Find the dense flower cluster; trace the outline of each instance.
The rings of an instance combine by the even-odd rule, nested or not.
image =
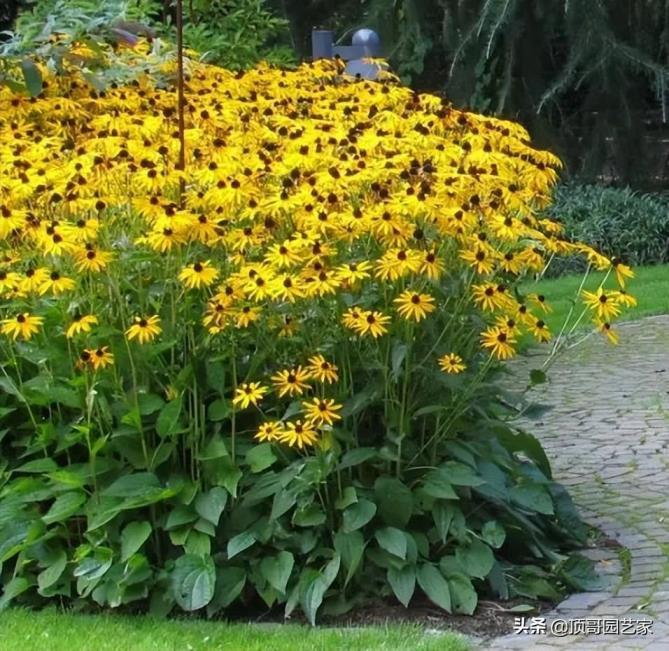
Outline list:
[[[376,346],[393,330],[411,338],[438,312],[456,312],[461,292],[487,322],[477,337],[482,351],[502,360],[513,356],[523,332],[545,342],[552,337],[542,317],[547,305],[543,296],[522,297],[511,289],[520,276],[541,271],[553,255],[584,254],[595,269],[614,269],[620,287],[585,296],[586,304],[603,331],[615,340],[610,322],[632,298],[623,291],[629,269],[584,245],[561,240],[559,224],[537,214],[547,203],[560,163],[552,154],[531,148],[527,132],[517,124],[460,111],[436,96],[414,93],[389,77],[381,82],[344,79],[336,62],[321,62],[288,72],[261,66],[243,75],[191,62],[187,81],[185,170],[178,169],[179,133],[176,126],[174,93],[140,77],[127,85],[97,90],[77,74],[48,78],[43,93],[35,99],[0,89],[0,290],[2,297],[2,332],[13,341],[41,336],[70,342],[77,366],[98,372],[113,367],[118,350],[176,337],[191,324],[213,347],[217,338],[229,345],[239,331],[285,343],[275,368],[240,380],[231,399],[234,409],[258,407],[271,390],[279,398],[299,398],[313,390],[314,397],[302,405],[301,419],[291,423],[266,418],[256,436],[261,440],[280,440],[299,447],[314,443],[318,430],[339,420],[337,395],[327,396],[327,385],[339,381],[336,363],[323,354],[322,338],[308,333],[327,332],[333,341],[359,337]],[[452,375],[469,367],[468,350],[435,350],[430,362]]]

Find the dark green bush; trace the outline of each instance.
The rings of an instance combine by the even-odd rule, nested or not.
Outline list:
[[[564,224],[566,235],[571,239],[585,242],[609,256],[616,256],[632,266],[664,263],[669,262],[669,202],[660,195],[637,193],[628,188],[616,188],[591,185],[565,184],[556,188],[554,204],[549,209],[549,214]],[[574,272],[583,272],[587,263],[582,259],[573,256],[554,260],[549,269],[550,276]]]

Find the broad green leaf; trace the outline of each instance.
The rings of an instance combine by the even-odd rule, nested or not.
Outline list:
[[[44,569],[37,577],[38,588],[40,593],[42,592],[56,583],[62,575],[67,565],[67,556],[64,550],[60,549],[57,553],[55,558],[51,560],[49,566]]]
[[[273,451],[271,443],[263,443],[254,446],[246,453],[246,462],[250,467],[251,473],[257,473],[271,466],[277,459],[277,458]]]
[[[274,495],[270,517],[272,521],[284,514],[294,506],[297,499],[295,493],[284,489],[279,491]]]
[[[217,422],[225,420],[231,413],[230,401],[220,398],[210,402],[207,411],[207,417],[209,421]]]
[[[194,528],[189,531],[183,544],[184,550],[186,554],[205,557],[209,557],[211,553],[211,540],[210,536]]]
[[[165,402],[159,395],[151,393],[143,393],[138,395],[137,399],[139,404],[139,413],[142,415],[149,415],[161,409],[165,403]]]
[[[457,486],[478,486],[485,483],[485,480],[478,475],[472,468],[462,463],[455,461],[449,461],[439,466],[446,474],[445,476],[448,482]]]
[[[286,551],[282,551],[275,557],[264,557],[260,565],[260,570],[263,576],[268,582],[278,593],[285,594],[288,581],[292,572],[294,565],[294,558],[292,553]]]
[[[322,603],[325,593],[334,580],[338,571],[341,560],[338,554],[334,559],[330,561],[323,571],[319,574],[310,578],[300,591],[300,602],[304,612],[313,627],[315,624],[315,620],[318,609]]]
[[[121,498],[130,497],[135,497],[148,492],[152,492],[157,489],[162,489],[158,478],[152,473],[142,472],[122,476],[117,479],[111,484],[102,490],[100,494],[107,497],[117,497]]]
[[[35,63],[30,58],[24,57],[21,62],[21,67],[26,87],[31,97],[35,97],[41,93],[43,85],[41,72]]]
[[[170,511],[164,528],[169,531],[194,522],[198,519],[198,514],[192,509],[194,508],[184,505],[177,505]]]
[[[545,372],[539,369],[532,369],[530,372],[530,383],[533,385],[543,384],[547,381],[547,377]]]
[[[255,535],[249,531],[245,531],[235,536],[228,541],[227,548],[227,554],[229,559],[232,558],[246,549],[252,546],[256,541]]]
[[[11,602],[14,598],[27,591],[33,584],[26,577],[18,576],[5,583],[2,595],[0,598],[0,611],[4,610]]]
[[[485,578],[491,570],[495,562],[495,559],[492,551],[488,545],[478,539],[474,539],[469,545],[463,545],[456,547],[455,554],[457,560],[468,575],[479,578]]]
[[[450,613],[451,611],[451,598],[448,583],[436,567],[429,564],[424,564],[419,567],[417,574],[418,584],[429,599],[438,606]]]
[[[445,543],[448,535],[450,526],[455,514],[459,509],[457,506],[449,502],[440,500],[436,500],[433,505],[432,512],[436,528],[440,536],[442,543]]]
[[[386,577],[397,599],[407,608],[415,591],[416,577],[416,568],[412,565],[406,565],[400,569],[392,567],[388,568]]]
[[[357,570],[362,560],[365,548],[365,542],[362,533],[359,531],[346,532],[340,531],[334,536],[334,548],[341,557],[344,566],[347,570],[347,574],[344,585],[346,586]]]
[[[389,553],[402,559],[406,559],[407,549],[407,540],[404,532],[393,527],[384,527],[375,531],[374,535],[380,547]]]
[[[423,489],[425,493],[433,497],[441,499],[451,499],[458,500],[458,496],[455,492],[446,472],[442,469],[437,469],[428,472],[425,476],[423,482]]]
[[[392,374],[396,381],[399,378],[401,369],[407,353],[408,349],[407,345],[398,341],[394,344],[392,352],[391,361]]]
[[[469,615],[473,614],[477,604],[478,599],[477,594],[469,578],[461,574],[449,576],[448,581],[451,597],[453,612]]]
[[[554,511],[553,503],[550,495],[546,489],[540,484],[524,484],[512,487],[509,492],[511,499],[519,505],[529,510],[547,515],[552,515]]]
[[[240,567],[229,567],[217,568],[216,575],[216,583],[214,596],[208,607],[208,615],[211,615],[228,606],[240,595],[246,582],[246,572]]]
[[[160,437],[165,437],[170,436],[176,433],[180,430],[179,418],[182,407],[182,396],[179,397],[167,403],[160,411],[156,424],[156,431]]]
[[[504,528],[499,522],[492,520],[485,523],[481,531],[481,535],[482,539],[495,549],[499,549],[503,544],[506,537],[506,533]]]
[[[364,499],[360,499],[357,503],[353,504],[343,511],[343,521],[342,530],[347,533],[357,530],[367,524],[375,515],[377,508],[374,503]]]
[[[234,463],[230,457],[224,457],[216,462],[216,477],[217,483],[225,488],[229,492],[232,497],[237,498],[237,486],[242,476],[242,472]]]
[[[403,482],[396,478],[388,477],[381,477],[376,480],[374,487],[375,489],[375,501],[378,507],[378,514],[384,522],[394,527],[403,528],[407,525],[411,516],[413,507],[413,497],[411,491]]]
[[[343,510],[352,504],[358,501],[356,490],[353,486],[347,486],[344,490],[342,494],[335,500],[335,507],[339,510]]]
[[[125,562],[134,554],[138,551],[150,536],[152,529],[151,524],[147,521],[130,522],[123,530],[121,536],[121,560]]]
[[[86,501],[86,494],[78,491],[69,491],[58,496],[42,519],[47,524],[51,524],[55,522],[60,522],[65,520],[80,510]]]
[[[201,517],[215,526],[219,524],[220,517],[227,503],[228,495],[227,491],[221,487],[214,487],[205,493],[200,493],[197,497],[194,505],[197,512]]]
[[[213,558],[186,554],[177,559],[171,574],[172,591],[177,604],[186,611],[195,611],[207,605],[213,599],[216,581],[216,573]]]
[[[338,466],[339,470],[357,466],[379,455],[375,448],[365,447],[360,448],[356,448],[347,452],[343,455],[342,459]]]
[[[326,516],[321,507],[316,504],[311,504],[303,508],[298,509],[294,512],[292,520],[293,524],[297,526],[308,527],[314,527],[323,524],[326,520]]]
[[[37,459],[26,463],[16,468],[13,472],[33,473],[40,474],[54,472],[58,470],[58,465],[51,458],[43,458],[41,459]]]

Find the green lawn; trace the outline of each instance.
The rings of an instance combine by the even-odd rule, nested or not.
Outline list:
[[[371,628],[310,628],[296,625],[262,624],[255,625],[195,620],[161,620],[145,616],[87,615],[66,614],[52,609],[35,612],[19,609],[10,609],[0,614],[0,650],[5,651],[270,651],[324,651],[345,649],[349,651],[388,650],[407,651],[467,651],[470,647],[461,636],[450,633],[425,633],[418,626],[394,626]]]
[[[635,271],[636,276],[628,282],[627,291],[636,297],[638,303],[637,307],[627,309],[621,316],[621,320],[632,320],[652,315],[669,314],[669,264],[636,268]],[[523,290],[527,292],[535,292],[545,295],[553,310],[550,314],[546,315],[546,321],[553,333],[559,332],[576,295],[582,279],[581,275],[570,275],[559,278],[544,280],[523,285]],[[583,289],[594,291],[606,274],[597,272],[590,274]],[[609,278],[607,286],[615,287],[615,279]],[[584,327],[592,327],[585,318],[580,324]]]

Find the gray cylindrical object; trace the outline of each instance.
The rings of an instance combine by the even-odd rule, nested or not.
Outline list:
[[[330,30],[326,30],[312,29],[312,56],[313,60],[325,58],[333,58],[333,45],[334,41],[333,32]]]

